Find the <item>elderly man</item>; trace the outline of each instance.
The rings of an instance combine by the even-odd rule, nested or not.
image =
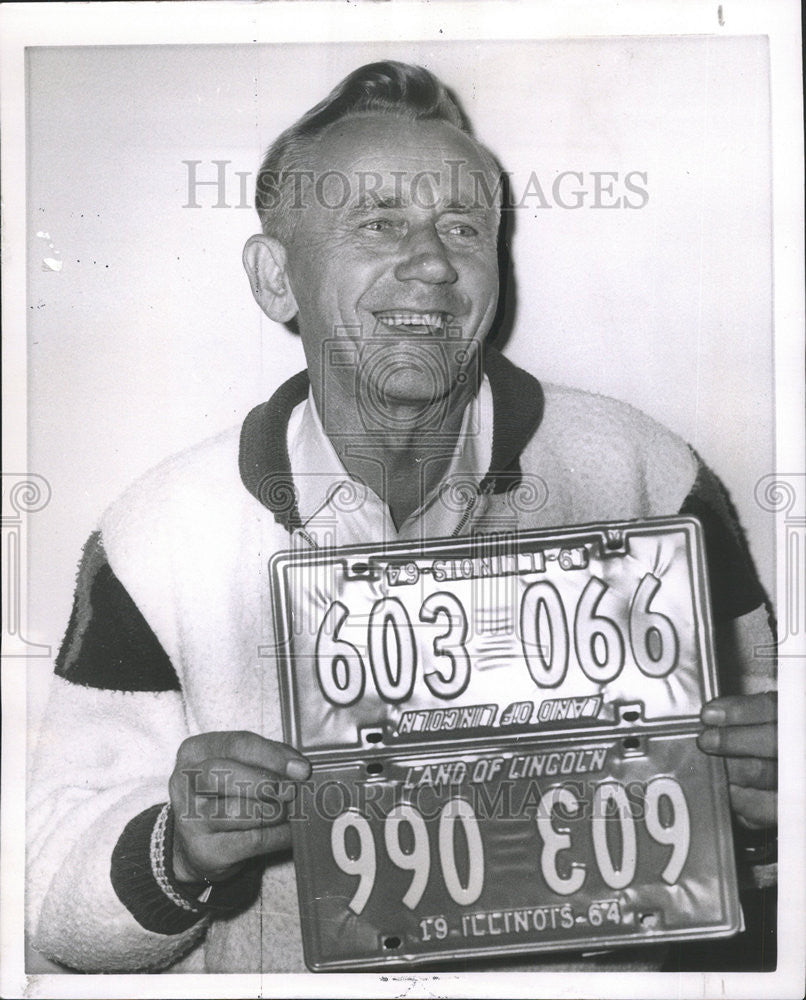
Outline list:
[[[425,69],[381,62],[356,71],[271,145],[259,175],[257,202],[263,230],[244,247],[244,262],[254,296],[269,318],[299,327],[308,367],[248,416],[241,427],[160,465],[111,506],[85,548],[72,615],[60,654],[33,783],[30,825],[30,914],[35,947],[68,967],[88,971],[300,971],[304,969],[289,828],[282,805],[310,774],[309,762],[283,739],[275,666],[262,652],[273,647],[268,559],[277,551],[317,547],[325,524],[328,545],[469,535],[495,529],[502,512],[517,511],[518,530],[691,512],[705,525],[725,696],[704,708],[701,749],[727,758],[733,809],[747,827],[775,824],[775,703],[767,668],[751,652],[770,638],[761,590],[721,486],[685,444],[641,414],[615,401],[542,384],[484,345],[496,313],[498,285],[499,172],[446,89]],[[598,968],[658,967],[658,952],[600,957]],[[546,488],[540,504],[512,506],[511,489],[537,475]],[[520,968],[595,967],[567,958],[517,962]],[[462,504],[448,503],[442,483],[463,481]],[[339,502],[348,489],[360,502]]]

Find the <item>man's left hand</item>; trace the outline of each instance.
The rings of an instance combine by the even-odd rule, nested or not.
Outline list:
[[[761,828],[775,825],[777,821],[777,698],[775,691],[760,694],[716,698],[706,704],[701,713],[701,720],[705,728],[698,738],[698,745],[703,752],[725,757],[732,806],[740,822],[747,828]]]

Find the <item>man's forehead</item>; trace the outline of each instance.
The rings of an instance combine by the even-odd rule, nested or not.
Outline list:
[[[341,120],[322,136],[318,148],[314,172],[329,189],[339,184],[350,193],[348,209],[358,211],[368,208],[405,208],[420,203],[427,192],[430,203],[438,202],[447,209],[460,212],[494,207],[488,198],[478,196],[496,188],[489,160],[484,158],[474,140],[448,123],[437,121],[413,121],[392,115],[379,115]]]
[[[320,136],[318,147],[320,166],[326,169],[346,169],[377,173],[394,187],[394,176],[400,172],[415,173],[426,170],[438,171],[447,177],[457,173],[460,165],[464,167],[464,171],[483,170],[487,167],[474,140],[449,123],[431,120],[411,120],[392,114],[348,117],[336,123]]]

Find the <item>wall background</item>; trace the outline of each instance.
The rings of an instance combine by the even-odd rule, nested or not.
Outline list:
[[[545,380],[568,383],[630,401],[689,440],[723,479],[738,509],[766,588],[773,590],[773,520],[752,499],[756,480],[774,469],[768,56],[765,38],[668,37],[525,42],[33,48],[28,52],[29,470],[49,479],[51,503],[30,520],[28,639],[58,648],[67,621],[80,548],[104,507],[137,475],[166,456],[235,423],[304,362],[297,339],[261,316],[240,266],[241,244],[259,226],[249,203],[262,148],[354,67],[383,57],[418,62],[436,72],[459,96],[479,135],[513,173],[513,189],[523,192],[534,170],[546,195],[560,171],[581,171],[584,183],[563,182],[566,199],[577,189],[588,191],[581,209],[539,208],[536,196],[517,212],[513,247],[518,304],[506,354]],[[639,210],[593,208],[593,170],[618,172],[613,196],[625,195],[624,174],[646,172],[649,201]],[[53,662],[30,659],[31,732],[36,728]],[[197,180],[216,180],[215,160],[224,160],[225,208],[214,186],[199,187],[190,209],[186,160],[198,160]],[[249,173],[245,200],[236,171]]]

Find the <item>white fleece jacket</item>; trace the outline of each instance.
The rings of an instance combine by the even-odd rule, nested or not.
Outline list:
[[[174,914],[190,926],[146,929],[109,878],[113,854],[128,823],[164,801],[178,746],[187,735],[215,730],[252,730],[274,740],[283,740],[276,663],[258,651],[273,644],[268,559],[291,545],[295,514],[264,486],[285,453],[285,430],[290,412],[308,392],[301,375],[247,422],[242,432],[228,432],[161,464],[135,484],[107,512],[85,553],[73,615],[57,667],[30,786],[28,917],[35,947],[59,963],[84,971],[304,972],[293,862],[286,858],[265,868],[260,896],[247,909],[223,919],[218,913]],[[714,571],[715,606],[741,658],[730,666],[736,690],[755,691],[773,686],[768,662],[753,659],[754,646],[772,641],[758,585],[723,508],[724,499],[689,447],[659,425],[625,404],[573,390],[542,386],[498,357],[492,378],[495,420],[491,477],[537,477],[546,487],[540,505],[515,504],[504,487],[482,495],[462,532],[483,530],[516,511],[522,529],[693,512],[716,523],[714,548],[735,546],[722,560],[728,569]],[[649,968],[658,958],[651,950],[602,959],[605,968]],[[591,964],[562,955],[555,960],[519,961],[510,968],[592,968]],[[132,873],[133,893],[139,880],[152,875]]]

